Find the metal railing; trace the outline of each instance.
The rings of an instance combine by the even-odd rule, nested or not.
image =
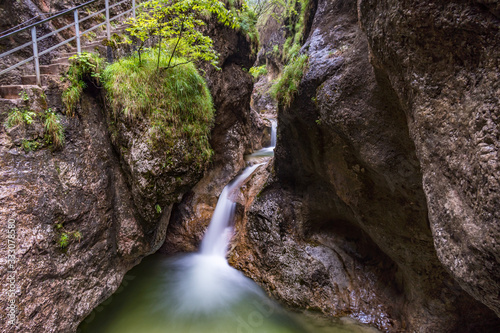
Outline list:
[[[63,11],[48,18],[19,29],[4,35],[0,36],[0,41],[14,36],[24,31],[31,30],[31,41],[30,41],[5,52],[0,55],[1,59],[13,53],[21,50],[32,45],[33,54],[34,55],[1,71],[0,75],[4,74],[29,62],[34,61],[35,72],[37,85],[41,86],[41,80],[39,58],[44,55],[64,45],[76,40],[77,54],[81,54],[81,37],[86,34],[106,24],[106,32],[108,40],[111,39],[111,22],[121,17],[130,13],[135,19],[136,11],[136,0],[123,0],[111,5],[109,4],[110,0],[104,0],[104,8],[83,18],[79,18],[78,10],[101,0],[92,0],[85,3]],[[37,27],[70,13],[73,13],[73,22],[61,28],[37,38]],[[71,27],[75,27],[75,35],[51,47],[39,52],[38,43],[43,40]],[[85,21],[103,13],[105,13],[105,21],[94,26],[80,33],[80,24]],[[110,9],[111,9],[127,2],[131,2],[131,8],[113,17],[110,16]]]

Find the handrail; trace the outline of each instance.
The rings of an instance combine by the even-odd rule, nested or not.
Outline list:
[[[0,59],[31,45],[33,48],[33,56],[15,64],[5,69],[0,71],[0,75],[8,72],[24,64],[33,60],[35,65],[36,83],[41,86],[41,80],[39,58],[43,55],[76,39],[77,50],[77,54],[81,54],[81,46],[80,42],[81,36],[106,24],[107,39],[111,39],[111,21],[115,20],[120,17],[129,13],[135,18],[136,14],[136,0],[119,0],[114,4],[110,6],[109,3],[110,0],[104,0],[105,4],[105,8],[95,13],[88,15],[80,20],[78,10],[101,0],[91,0],[82,4],[60,12],[46,19],[16,30],[0,37],[0,41],[7,38],[27,30],[31,30],[31,41],[23,44],[5,52],[0,55]],[[44,24],[69,13],[73,13],[74,21],[65,26],[40,37],[37,37],[37,26]],[[75,35],[41,52],[38,51],[38,42],[45,39],[73,26],[75,27]],[[84,31],[80,31],[80,23],[93,17],[105,11],[105,21]],[[123,4],[131,1],[131,8],[113,17],[110,16],[110,9]],[[5,30],[8,31],[13,29],[18,26]],[[36,17],[25,22],[29,22],[36,18]]]
[[[32,24],[26,27],[22,28],[3,36],[0,36],[0,40],[1,40],[14,35],[21,32],[32,28],[50,21],[54,19],[62,16],[72,12],[86,6],[98,1],[100,0],[92,0],[85,3],[66,10],[61,12],[60,13],[43,20]]]

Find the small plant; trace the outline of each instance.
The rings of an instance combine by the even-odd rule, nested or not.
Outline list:
[[[62,94],[62,100],[66,108],[66,113],[73,116],[77,104],[79,101],[83,92],[87,85],[86,82],[90,82],[99,86],[102,71],[103,71],[106,65],[106,61],[97,54],[84,52],[79,55],[72,56],[69,60],[71,61],[71,65],[66,74],[64,80],[69,81],[70,85]]]
[[[298,87],[304,73],[307,68],[308,64],[308,56],[304,54],[292,60],[284,69],[281,77],[271,88],[271,95],[276,99],[282,104],[288,106],[290,105],[295,95],[298,91]]]
[[[70,232],[65,229],[63,224],[62,222],[54,224],[54,228],[57,234],[57,243],[58,247],[64,250],[74,241],[76,241],[80,242],[82,237],[82,235],[80,231],[78,231]]]
[[[59,247],[62,249],[66,248],[69,244],[70,239],[68,234],[64,232],[60,234],[58,242]]]
[[[34,151],[35,151],[42,146],[41,145],[37,140],[29,140],[23,139],[22,144],[23,149],[27,152]]]
[[[254,78],[256,80],[261,76],[266,75],[268,72],[265,64],[261,66],[255,67],[250,68],[249,72]]]
[[[155,207],[157,213],[160,214],[161,214],[162,210],[159,204],[156,204]]]
[[[7,119],[4,125],[7,129],[21,124],[25,124],[29,125],[33,122],[36,117],[36,113],[33,111],[27,108],[20,109],[16,107],[9,112]]]
[[[52,144],[55,149],[64,147],[65,138],[64,133],[64,129],[61,123],[60,116],[56,114],[50,109],[46,110],[44,117],[45,119],[44,124],[45,136],[47,143]]]
[[[23,102],[27,102],[29,101],[29,97],[25,90],[22,90],[19,94],[20,97]]]

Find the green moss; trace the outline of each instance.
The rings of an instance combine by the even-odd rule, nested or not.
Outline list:
[[[298,90],[299,85],[303,75],[307,68],[308,64],[308,56],[304,54],[292,60],[284,69],[280,79],[272,86],[271,90],[271,94],[276,100],[283,105],[289,106]]]
[[[106,68],[103,73],[102,78],[112,112],[115,117],[122,113],[130,122],[141,117],[147,118],[150,126],[148,134],[148,140],[154,147],[172,145],[175,139],[187,137],[189,146],[186,152],[190,152],[193,162],[197,162],[203,165],[210,159],[213,153],[209,143],[209,136],[214,118],[214,109],[211,96],[204,79],[200,76],[193,63],[181,64],[186,60],[177,58],[173,60],[173,65],[179,65],[172,68],[157,70],[157,55],[151,52],[143,54],[141,63],[136,56],[121,59]],[[168,65],[169,57],[165,56],[160,58],[160,68]]]

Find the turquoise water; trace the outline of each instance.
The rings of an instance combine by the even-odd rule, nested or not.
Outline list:
[[[215,271],[221,273],[214,277],[209,274],[202,274],[198,277],[201,283],[206,279],[206,287],[213,292],[208,296],[217,298],[208,303],[201,299],[187,299],[182,296],[186,293],[182,285],[190,285],[189,275],[200,273],[191,269],[197,266],[193,261],[204,260],[200,255],[192,254],[173,259],[157,254],[146,258],[126,275],[120,289],[101,305],[80,325],[78,332],[93,333],[228,333],[305,333],[378,332],[373,329],[353,322],[315,325],[301,316],[287,312],[274,302],[267,298],[254,282],[242,276],[241,273],[231,268],[217,268],[217,264],[208,262]],[[221,284],[215,288],[210,284],[215,281]],[[194,290],[191,294],[202,293],[207,291]],[[201,270],[207,268],[196,267]]]

